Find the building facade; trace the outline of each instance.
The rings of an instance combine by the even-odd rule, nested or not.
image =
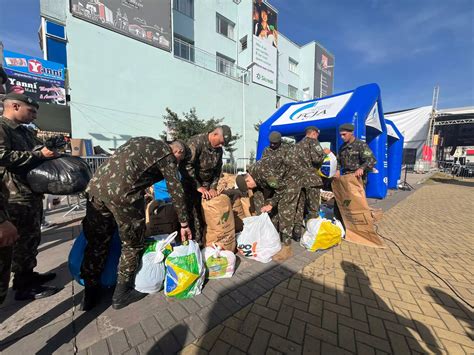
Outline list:
[[[56,60],[60,60],[65,47],[66,57],[61,61],[67,65],[67,83],[73,138],[92,138],[95,144],[112,151],[132,136],[144,135],[157,137],[164,131],[163,116],[167,107],[180,114],[195,108],[199,118],[224,118],[224,123],[243,136],[238,142],[235,158],[248,158],[255,149],[257,137],[254,124],[269,117],[280,106],[287,103],[331,94],[333,89],[334,57],[316,42],[299,46],[278,32],[278,17],[286,15],[261,0],[75,0],[41,0],[42,27],[40,31],[45,57],[55,56]],[[60,29],[61,25],[64,29],[64,36]]]

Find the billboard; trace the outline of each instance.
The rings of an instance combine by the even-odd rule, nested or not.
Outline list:
[[[154,46],[171,52],[171,4],[170,0],[70,0],[70,8],[72,15],[87,21]]]
[[[277,86],[277,52],[278,42],[277,19],[277,12],[262,0],[253,0],[253,48],[252,59],[255,64],[252,71],[252,78],[253,82],[267,87],[276,90]]]
[[[321,46],[317,42],[316,46],[315,61],[315,72],[314,93],[314,97],[323,97],[328,96],[333,94],[334,76],[334,56]]]
[[[62,64],[5,50],[3,53],[3,66],[8,78],[6,85],[6,92],[23,93],[35,99],[36,101],[64,105],[66,104],[65,79],[65,68]]]

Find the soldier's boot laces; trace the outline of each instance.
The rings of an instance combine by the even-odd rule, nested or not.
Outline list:
[[[95,307],[99,302],[100,300],[100,286],[88,286],[86,285],[85,289],[84,287],[84,292],[80,308],[81,311],[88,311]]]
[[[112,307],[117,310],[125,307],[132,303],[136,302],[147,296],[147,293],[142,293],[138,291],[133,288],[133,283],[117,283],[113,296],[112,301]]]

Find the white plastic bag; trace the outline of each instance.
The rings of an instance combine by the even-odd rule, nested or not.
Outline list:
[[[165,266],[164,262],[166,253],[165,250],[168,246],[168,253],[172,252],[169,246],[174,240],[177,235],[176,231],[167,237],[166,239],[157,241],[150,242],[144,252],[142,259],[141,266],[135,277],[135,289],[140,292],[145,293],[157,293],[162,289],[165,276]]]
[[[276,230],[267,213],[260,214],[262,215],[244,218],[243,222],[244,226],[243,230],[237,238],[238,251],[245,257],[250,258],[265,263],[270,262],[273,256],[281,250],[281,245],[278,231]]]
[[[184,244],[174,248],[173,252],[166,258],[165,264],[166,268],[165,287],[164,291],[166,296],[181,299],[190,298],[201,293],[201,291],[205,276],[205,267],[202,259],[202,255],[198,244],[195,241],[191,240]]]
[[[306,229],[299,244],[308,250],[314,252],[318,250],[325,250],[341,243],[342,239],[345,235],[345,232],[341,222],[335,219],[331,220],[323,218],[314,218],[307,221],[306,225]]]
[[[208,278],[210,279],[229,278],[233,276],[235,269],[236,257],[234,253],[230,251],[224,250],[218,245],[214,242],[213,245],[204,249],[203,254],[205,262],[206,267],[208,271]]]

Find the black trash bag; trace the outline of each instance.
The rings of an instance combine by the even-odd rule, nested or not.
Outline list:
[[[88,183],[92,176],[91,170],[87,162],[80,157],[64,155],[58,158],[44,161],[38,166],[27,173],[27,180],[32,190],[37,193],[59,195],[67,195],[76,194],[82,192],[86,189]]]

